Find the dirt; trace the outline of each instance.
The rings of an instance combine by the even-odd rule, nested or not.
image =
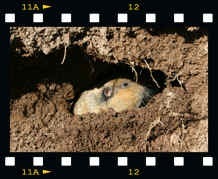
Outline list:
[[[195,27],[173,27],[166,27],[145,28],[139,27],[12,27],[10,40],[11,48],[11,59],[10,74],[11,86],[10,115],[10,152],[17,152],[208,152],[208,38],[206,29]],[[83,91],[97,86],[115,77],[128,77],[156,90],[156,95],[150,100],[146,106],[136,109],[117,113],[111,110],[100,114],[90,114],[79,116],[73,114],[73,105]],[[66,58],[64,58],[64,49],[66,49]]]

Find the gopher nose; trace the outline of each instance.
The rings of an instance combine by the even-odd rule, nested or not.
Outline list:
[[[103,94],[107,100],[109,98],[113,95],[113,91],[112,87],[105,87],[103,90]]]

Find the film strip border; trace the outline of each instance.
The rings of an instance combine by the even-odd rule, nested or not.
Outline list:
[[[24,16],[30,16],[32,15],[32,23],[38,24],[47,23],[46,17],[45,19],[43,13],[32,13],[34,14],[27,14]],[[89,13],[87,20],[90,23],[96,24],[102,22],[102,17],[105,15],[98,13]],[[116,22],[113,23],[122,23],[124,24],[129,22],[129,18],[130,14],[126,13],[118,13],[113,15],[116,17]],[[155,23],[159,22],[159,19],[157,17],[157,13],[146,13],[144,17],[144,22],[147,23]],[[183,13],[173,13],[170,19],[172,19],[172,23],[185,23],[185,14]],[[72,23],[74,22],[71,13],[61,13],[59,19],[60,19],[60,23],[67,24]],[[16,23],[16,16],[18,16],[14,13],[4,13],[4,19],[3,23],[10,24]],[[212,13],[202,13],[201,16],[201,20],[198,22],[207,23],[213,23],[214,21],[214,14]],[[2,23],[1,20],[0,23]]]
[[[200,157],[200,161],[198,157],[197,162],[195,158],[194,158],[179,156],[175,156],[177,157],[171,157],[167,160],[169,165],[173,167],[185,167],[191,160],[195,162],[194,163],[198,162],[198,166],[207,167],[211,167],[215,166],[214,163],[214,158],[210,156]],[[131,157],[117,156],[114,162],[114,165],[118,167],[126,167],[130,166],[135,163],[134,162],[131,164]],[[152,167],[161,166],[159,162],[160,161],[158,157],[150,156],[142,158],[144,159],[142,165],[144,162],[144,166],[148,167]],[[87,166],[94,167],[99,167],[104,164],[100,163],[102,161],[100,157],[96,156],[91,156],[93,157],[89,157],[85,158],[88,160],[82,161],[88,164],[87,165]],[[63,157],[58,158],[59,164],[56,164],[62,167],[71,167],[74,160],[73,157],[65,156]],[[47,165],[44,165],[44,161],[49,159],[48,157],[44,157],[39,156],[35,157],[32,157],[32,166],[37,167],[42,167]],[[17,166],[16,161],[16,157],[13,157],[9,156],[4,158],[4,166],[7,167],[13,167]],[[76,159],[75,160],[75,164],[77,164]],[[105,159],[103,163],[106,163]]]

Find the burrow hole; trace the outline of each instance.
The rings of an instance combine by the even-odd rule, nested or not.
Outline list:
[[[54,83],[59,84],[67,83],[72,85],[75,94],[73,99],[66,99],[70,107],[68,108],[72,108],[75,102],[83,91],[98,87],[110,80],[116,78],[127,78],[135,81],[135,76],[133,71],[129,65],[125,63],[112,64],[112,63],[105,62],[101,59],[95,60],[91,57],[86,54],[81,48],[77,46],[72,47],[68,48],[66,59],[63,65],[61,63],[63,56],[63,49],[57,51],[49,55],[37,54],[37,57],[31,59],[27,58],[25,59],[12,52],[10,67],[10,92],[12,101],[16,99],[29,92],[37,91],[37,86],[39,83],[43,83],[47,85]],[[135,66],[138,76],[138,83],[142,85],[152,89],[157,93],[161,92],[166,86],[166,74],[159,70],[152,70],[152,74],[156,81],[159,85],[159,89],[151,77],[149,70],[138,66]],[[149,64],[154,62],[152,59],[145,59]]]

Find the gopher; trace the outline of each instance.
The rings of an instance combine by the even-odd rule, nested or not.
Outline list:
[[[106,83],[101,87],[99,88],[95,88],[91,90],[88,90],[82,93],[78,100],[75,104],[74,109],[74,114],[79,115],[89,113],[98,113],[102,111],[106,111],[110,109],[112,109],[117,112],[119,112],[123,111],[140,107],[141,105],[145,105],[151,97],[152,95],[152,90],[128,79],[122,78],[117,78],[119,79],[114,79]]]

